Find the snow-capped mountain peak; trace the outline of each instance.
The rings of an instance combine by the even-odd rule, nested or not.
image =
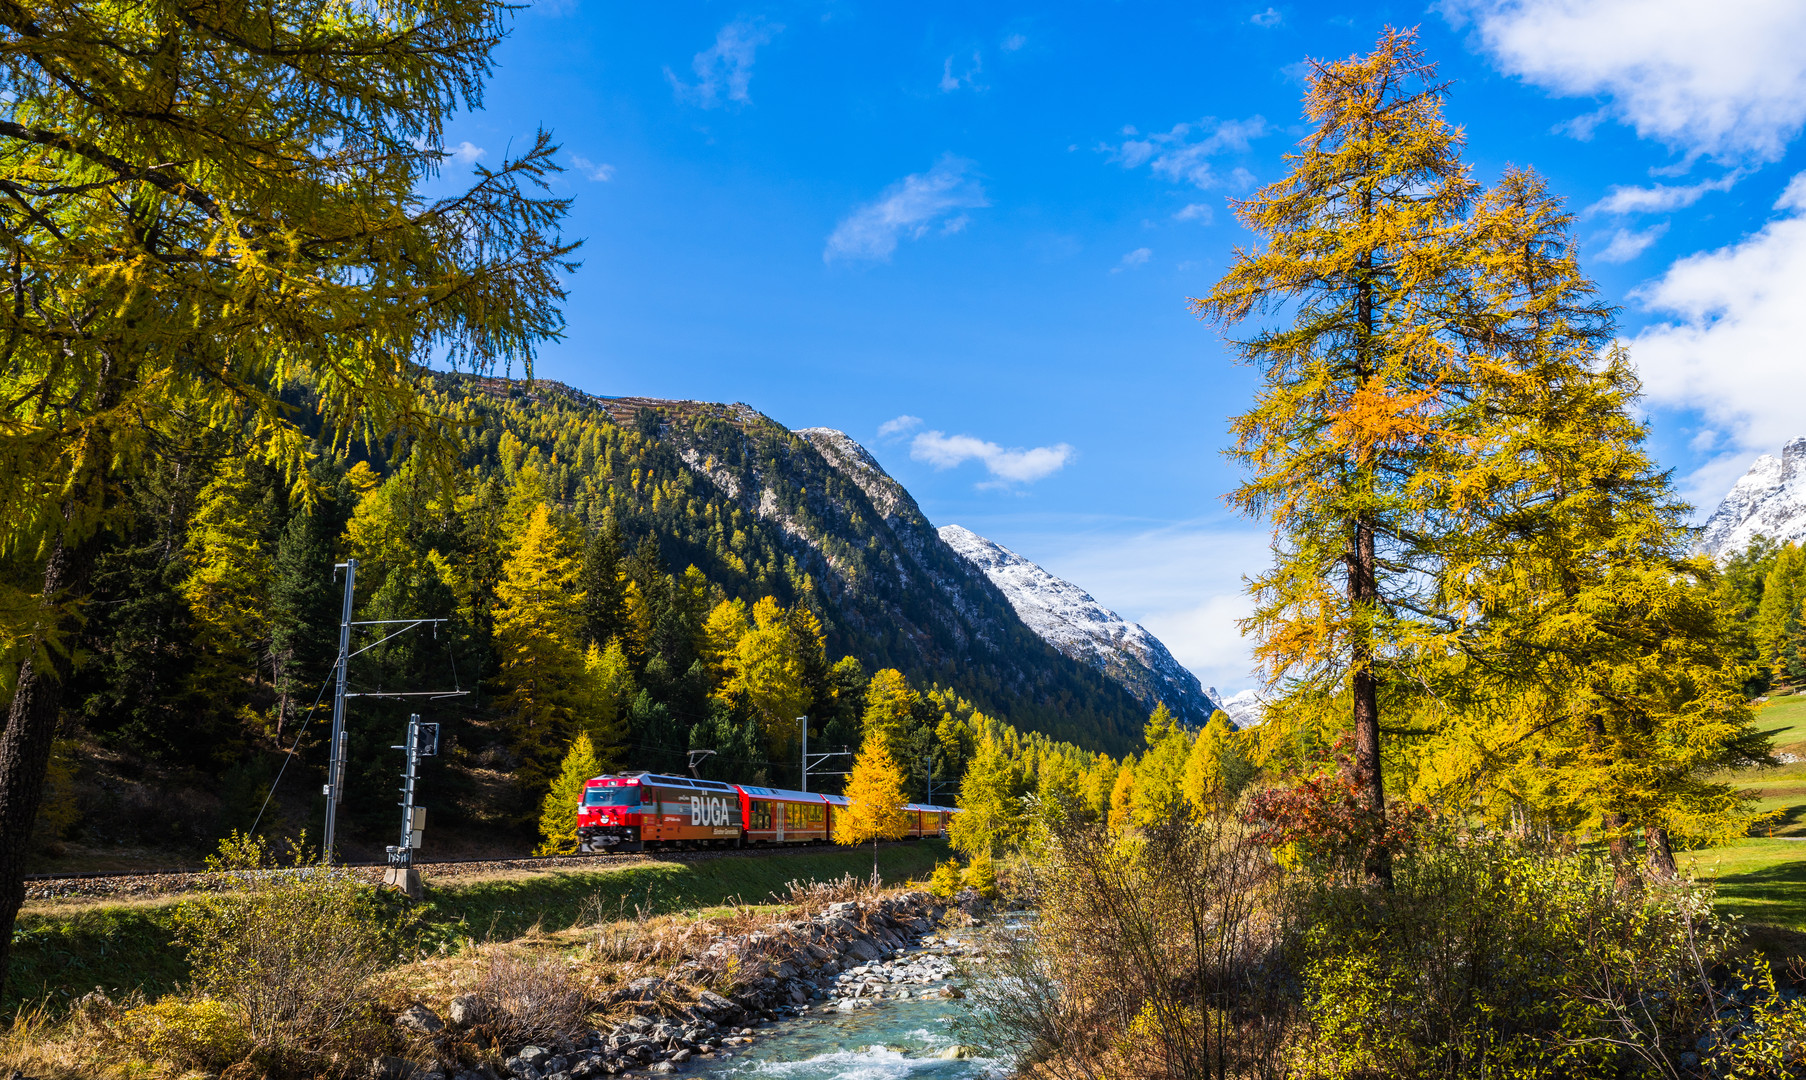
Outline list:
[[[1054,575],[1024,557],[959,525],[946,525],[937,530],[943,542],[982,571],[998,587],[1023,622],[1056,649],[1070,657],[1092,665],[1118,681],[1151,709],[1160,701],[1185,723],[1202,726],[1217,707],[1213,696],[1207,695],[1194,675],[1180,665],[1160,641],[1140,625],[1126,621],[1077,586]]]
[[[1779,456],[1763,454],[1737,482],[1706,523],[1700,537],[1701,550],[1720,560],[1747,548],[1751,540],[1760,534],[1778,542],[1799,542],[1806,539],[1806,437],[1787,442]]]

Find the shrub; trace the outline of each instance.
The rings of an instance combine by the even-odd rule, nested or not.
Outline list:
[[[183,904],[176,912],[177,940],[188,949],[195,991],[235,1011],[260,1066],[272,1075],[321,1076],[342,1074],[381,1048],[388,1032],[376,1016],[370,982],[393,952],[392,938],[384,927],[373,890],[347,871],[313,862],[299,845],[291,847],[285,860],[274,857],[265,839],[234,833],[209,860],[209,868],[225,878],[221,891]]]
[[[553,1045],[574,1040],[585,1028],[590,1005],[585,985],[560,957],[529,959],[508,952],[490,956],[476,991],[488,1007],[483,1032],[501,1048],[530,1044]]]
[[[986,855],[972,859],[962,875],[964,885],[975,890],[986,899],[995,899],[999,894],[995,866],[993,860]]]
[[[116,1034],[120,1042],[146,1058],[182,1069],[220,1071],[249,1057],[253,1047],[237,1008],[217,999],[171,996],[128,1010],[120,1017]]]
[[[928,891],[934,896],[944,899],[949,898],[961,889],[961,874],[957,858],[936,864],[928,885]]]

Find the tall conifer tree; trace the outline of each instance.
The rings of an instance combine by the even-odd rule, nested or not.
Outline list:
[[[1353,775],[1373,815],[1383,818],[1385,793],[1381,768],[1380,707],[1398,672],[1427,632],[1424,564],[1437,540],[1422,481],[1456,413],[1464,355],[1450,325],[1461,283],[1464,218],[1476,189],[1460,159],[1461,135],[1442,118],[1442,90],[1410,33],[1388,30],[1369,56],[1313,64],[1305,103],[1311,130],[1285,177],[1236,205],[1237,218],[1262,241],[1258,248],[1238,250],[1233,266],[1194,310],[1221,325],[1235,325],[1276,307],[1291,313],[1290,325],[1264,328],[1235,347],[1264,377],[1254,408],[1232,420],[1236,456],[1250,475],[1230,498],[1239,509],[1271,520],[1277,564],[1252,582],[1257,608],[1243,626],[1257,637],[1256,656],[1270,684],[1288,684],[1293,699],[1345,701],[1354,732]],[[1378,847],[1366,871],[1371,881],[1390,882],[1390,865]]]

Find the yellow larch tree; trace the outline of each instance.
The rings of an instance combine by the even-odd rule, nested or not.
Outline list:
[[[497,655],[498,708],[505,718],[514,748],[521,760],[516,779],[530,790],[540,790],[548,778],[556,755],[575,735],[589,686],[582,653],[578,649],[581,594],[576,585],[580,568],[567,539],[551,519],[550,510],[542,504],[532,512],[518,547],[506,562],[496,592],[494,647]]]
[[[1284,722],[1288,698],[1337,702],[1355,736],[1350,771],[1373,818],[1385,819],[1380,710],[1382,699],[1411,686],[1405,669],[1438,625],[1418,613],[1434,610],[1434,575],[1425,572],[1438,525],[1420,479],[1459,426],[1464,354],[1459,332],[1466,239],[1464,218],[1477,190],[1460,158],[1461,133],[1442,116],[1443,92],[1410,31],[1387,30],[1372,53],[1341,61],[1311,63],[1305,109],[1313,126],[1290,161],[1289,174],[1234,205],[1237,218],[1258,240],[1257,246],[1238,250],[1229,271],[1193,309],[1226,328],[1278,310],[1289,322],[1260,326],[1233,346],[1263,378],[1253,408],[1231,420],[1235,457],[1249,474],[1230,499],[1242,511],[1271,521],[1276,563],[1252,580],[1255,611],[1241,625],[1254,637],[1257,663],[1277,697],[1272,719]],[[1369,880],[1387,885],[1392,877],[1385,849],[1375,844],[1366,872]]]
[[[899,839],[907,835],[909,827],[903,772],[881,740],[870,740],[859,753],[847,782],[844,794],[850,803],[847,807],[835,809],[832,837],[837,844],[852,846],[870,841],[873,845],[873,882],[878,881],[877,843],[881,840]]]

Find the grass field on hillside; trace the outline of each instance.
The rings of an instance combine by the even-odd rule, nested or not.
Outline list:
[[[511,940],[537,925],[550,932],[604,917],[673,913],[731,903],[762,904],[786,893],[789,881],[825,881],[871,874],[873,854],[869,846],[678,862],[649,861],[596,869],[535,871],[434,886],[429,877],[425,900],[414,908],[420,920],[414,940],[423,949],[465,940]],[[11,965],[0,1012],[10,1016],[22,1005],[47,999],[53,1008],[100,986],[113,998],[137,988],[152,997],[172,990],[187,977],[187,963],[174,941],[173,915],[180,899],[113,903],[36,905],[22,912],[14,935]],[[878,850],[880,873],[889,882],[924,879],[949,852],[944,840],[883,845]],[[398,907],[405,902],[395,893],[386,894]]]
[[[1776,768],[1743,771],[1732,778],[1739,787],[1758,795],[1757,809],[1777,813],[1774,819],[1758,827],[1751,838],[1727,845],[1685,853],[1681,862],[1697,876],[1717,882],[1720,908],[1748,920],[1806,932],[1806,694],[1775,698],[1757,709],[1758,726],[1770,734],[1777,755],[1792,755],[1796,760]]]

